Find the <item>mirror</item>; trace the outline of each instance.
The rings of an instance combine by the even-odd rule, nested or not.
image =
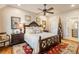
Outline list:
[[[78,21],[74,21],[76,22],[73,22],[72,33],[72,37],[78,38]]]

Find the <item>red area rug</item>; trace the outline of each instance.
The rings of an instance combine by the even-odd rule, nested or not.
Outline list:
[[[33,51],[31,47],[25,43],[21,43],[23,44],[18,44],[13,46],[13,54],[32,54],[32,50]],[[46,54],[60,54],[62,51],[63,50],[69,45],[66,43],[62,43],[56,46],[51,48]]]
[[[69,45],[66,43],[62,43],[56,46],[51,48],[47,53],[48,54],[61,54],[61,52]]]
[[[23,44],[18,44],[13,46],[13,54],[32,54],[33,49],[27,44],[25,43],[21,43]]]
[[[79,47],[78,47],[73,44],[67,43],[63,43],[62,41],[62,43],[54,47],[50,48],[49,52],[48,50],[47,53],[44,54],[74,54],[79,53]],[[13,46],[13,54],[32,54],[32,50],[33,51],[31,47],[27,44],[25,43],[21,43],[23,44],[18,44]],[[77,50],[77,48],[78,48],[78,49]]]

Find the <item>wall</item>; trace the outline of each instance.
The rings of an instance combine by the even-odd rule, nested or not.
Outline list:
[[[68,37],[68,38],[71,38],[72,37],[72,33],[71,31],[73,27],[73,24],[76,21],[79,23],[79,9],[76,9],[71,11],[69,11],[62,14],[61,14],[61,18],[62,18],[63,24],[64,25],[64,35],[67,38]],[[79,38],[79,29],[78,29],[78,38]],[[78,27],[79,28],[79,27]]]
[[[2,12],[0,8],[0,32],[3,32],[3,22],[1,12]]]
[[[59,18],[58,16],[53,15],[49,17],[49,26],[50,32],[51,32],[55,35],[57,35],[58,28],[58,24]]]
[[[0,12],[0,26],[1,24],[1,10]],[[0,32],[1,30],[1,25],[0,27]]]
[[[71,38],[72,37],[72,31],[71,31],[73,27],[73,24],[75,21],[78,21],[78,23],[79,23],[79,9],[75,9],[75,10],[68,11],[60,14],[52,15],[52,16],[51,15],[49,21],[50,21],[50,23],[51,24],[50,27],[51,28],[50,31],[52,31],[53,32],[56,33],[57,31],[56,31],[56,27],[57,27],[58,20],[57,20],[58,18],[57,17],[60,16],[61,19],[61,21],[63,25],[63,32],[64,34],[63,35],[64,35],[64,38]],[[78,38],[79,38],[79,29],[78,29]],[[51,20],[51,21],[50,20]],[[79,24],[78,24],[79,25]],[[79,27],[78,28],[79,28]]]
[[[48,19],[47,19],[47,29],[49,29],[51,32],[53,32],[54,34],[57,34],[58,20],[60,19],[58,18],[59,15],[61,17],[61,20],[63,25],[64,36],[65,38],[71,38],[72,36],[71,34],[73,33],[71,32],[72,27],[74,27],[72,25],[74,21],[78,21],[79,22],[79,9],[75,9],[75,10],[68,11],[60,14],[52,15],[51,16],[49,15]],[[31,15],[32,16],[32,20],[34,20],[36,16],[36,14],[19,9],[16,8],[12,8],[12,7],[5,7],[5,8],[3,8],[2,10],[0,10],[1,13],[0,14],[1,17],[0,17],[0,32],[6,31],[8,34],[11,34],[12,33],[12,30],[11,30],[11,16],[17,16],[17,17],[21,17],[21,22],[25,22],[25,15]],[[79,29],[78,29],[78,36],[79,36]],[[26,23],[28,23],[27,21]],[[78,27],[79,28],[79,27]]]
[[[4,8],[3,8],[1,12],[1,16],[3,21],[2,20],[3,24],[3,28],[0,26],[1,27],[3,31],[8,32],[6,33],[11,34],[12,33],[11,26],[11,16],[20,17],[21,19],[22,24],[24,21],[25,23],[25,15],[29,15],[33,18],[30,19],[34,20],[35,18],[34,19],[35,15],[36,14],[29,12],[16,8],[10,7],[6,7]],[[26,24],[28,23],[27,21]]]

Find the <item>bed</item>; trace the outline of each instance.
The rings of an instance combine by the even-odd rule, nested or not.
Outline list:
[[[48,32],[43,32],[42,30],[42,32],[39,30],[34,30],[39,28],[42,27],[35,22],[33,22],[28,25],[24,25],[24,31],[25,35],[24,33],[24,39],[33,49],[33,53],[35,54],[40,53],[44,53],[51,48],[52,45],[53,47],[60,43],[61,43],[61,38],[60,40],[59,35],[56,35],[52,33]],[[33,29],[31,30],[27,28],[29,28]],[[33,30],[33,31],[32,32],[32,30]],[[40,32],[39,33],[39,31],[40,31]],[[30,34],[30,32],[31,32],[31,33]]]

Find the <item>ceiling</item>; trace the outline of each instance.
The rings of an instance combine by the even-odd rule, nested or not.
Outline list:
[[[6,6],[7,5],[4,5],[0,4],[0,9]]]
[[[71,5],[69,4],[47,4],[47,8],[53,7],[55,9],[51,11],[54,11],[54,13],[59,13],[72,10],[78,8],[79,8],[79,5],[75,5],[75,7],[71,7]],[[41,4],[22,4],[19,6],[16,4],[11,4],[7,6],[9,6],[19,8],[29,11],[36,13],[40,13],[41,11],[37,9],[39,8],[43,9],[44,6]],[[1,6],[1,5],[0,4],[0,6]]]

